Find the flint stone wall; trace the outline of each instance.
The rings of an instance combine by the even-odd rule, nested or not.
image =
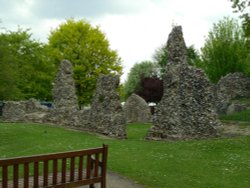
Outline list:
[[[57,108],[78,108],[77,102],[77,98],[75,88],[75,83],[73,77],[73,67],[70,61],[66,60],[63,60],[60,64],[60,66],[56,77],[54,83],[52,92],[53,94],[54,107]]]
[[[49,109],[45,106],[41,105],[38,101],[34,99],[31,99],[27,101],[9,101],[5,102],[3,109],[2,119],[5,121],[14,122],[18,121],[39,122],[41,123],[43,118],[44,118],[49,111]]]
[[[77,97],[75,93],[75,83],[74,85],[72,66],[70,62],[64,59],[61,64],[55,80],[53,90],[54,108],[50,109],[44,106],[41,106],[38,101],[34,100],[15,102],[6,102],[3,109],[3,114],[1,118],[2,120],[12,122],[19,122],[17,121],[29,122],[50,123],[70,127],[76,129],[85,130],[119,138],[126,138],[126,122],[120,102],[119,96],[116,91],[119,84],[119,77],[105,76],[102,77],[98,80],[96,92],[91,109],[78,110]]]
[[[89,109],[88,127],[92,130],[99,133],[113,137],[126,138],[126,121],[120,101],[120,98],[116,91],[116,90],[119,85],[119,76],[112,76],[106,75],[99,78],[97,82],[96,91],[90,110]]]
[[[165,74],[163,78],[164,86],[164,94],[159,104],[157,105],[153,120],[153,127],[148,131],[147,139],[174,139],[172,140],[187,139],[202,138],[215,137],[219,135],[217,128],[219,126],[219,122],[217,119],[217,114],[215,113],[214,102],[213,88],[208,80],[202,70],[192,67],[187,64],[187,55],[186,46],[183,38],[181,25],[173,28],[173,29],[169,36],[167,44],[167,48],[169,56]]]
[[[148,105],[144,99],[139,96],[135,94],[132,94],[127,100],[123,108],[127,123],[131,123],[136,122],[144,123],[151,122],[151,114],[150,109]]]
[[[247,110],[247,106],[243,104],[231,103],[233,104],[231,104],[228,106],[226,114],[228,115],[239,112],[246,110]]]
[[[79,109],[78,109],[76,92],[75,87],[75,83],[73,77],[73,67],[70,61],[66,60],[62,60],[60,64],[54,83],[52,91],[54,106],[54,108],[44,117],[43,122],[47,123],[51,123],[60,125],[73,127],[78,125],[79,123],[78,113]]]
[[[217,85],[215,87],[216,101],[215,106],[216,104],[217,112],[220,114],[227,114],[227,111],[231,111],[232,110],[228,109],[231,104],[231,100],[234,99],[238,97],[250,98],[250,78],[246,77],[243,73],[236,72],[238,73],[230,73],[225,76],[221,78]]]

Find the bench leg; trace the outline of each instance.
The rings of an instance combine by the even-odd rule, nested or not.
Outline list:
[[[95,188],[94,184],[92,184],[88,187],[91,188]]]

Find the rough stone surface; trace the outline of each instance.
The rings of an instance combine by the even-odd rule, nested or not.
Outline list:
[[[99,78],[97,82],[96,92],[89,112],[89,120],[90,128],[96,132],[106,135],[114,137],[122,138],[126,138],[126,121],[120,101],[120,98],[116,90],[119,85],[119,76],[112,76],[106,75]]]
[[[126,121],[120,101],[119,95],[117,94],[116,90],[119,84],[119,76],[103,76],[98,80],[96,93],[92,105],[90,109],[78,110],[77,97],[75,93],[75,86],[72,74],[72,66],[70,62],[64,59],[62,62],[55,80],[55,83],[53,88],[54,108],[50,109],[44,106],[40,105],[38,101],[34,100],[15,102],[6,102],[3,109],[3,114],[1,119],[5,121],[17,122],[20,121],[29,122],[50,123],[93,132],[102,134],[118,138],[126,138]]]
[[[247,106],[243,104],[241,104],[233,103],[229,105],[226,112],[227,115],[243,111],[247,109]]]
[[[77,108],[77,98],[75,88],[75,83],[73,77],[73,68],[71,62],[70,62],[67,60],[63,60],[60,65],[57,75],[55,79],[53,88],[52,92],[53,94],[54,104],[55,108],[66,108],[64,107],[70,108],[72,107]]]
[[[60,64],[54,83],[52,92],[54,101],[54,108],[43,118],[43,122],[48,123],[58,124],[60,125],[73,127],[79,124],[78,111],[77,98],[75,88],[75,83],[73,77],[73,68],[71,63],[67,60],[63,60]]]
[[[250,98],[250,78],[246,77],[243,73],[231,73],[227,75],[221,78],[221,79],[215,87],[216,100],[216,104],[217,112],[220,114],[226,114],[228,108],[231,104],[231,100],[240,97]]]
[[[9,101],[5,102],[3,109],[2,119],[5,121],[15,122],[16,121],[23,121],[38,122],[42,122],[42,120],[41,119],[48,113],[49,109],[45,106],[40,105],[40,104],[37,100],[33,99],[31,99],[27,101]]]
[[[127,123],[139,122],[142,123],[150,122],[151,120],[151,114],[150,109],[148,105],[144,99],[139,96],[135,94],[132,94],[127,100],[123,108]]]
[[[164,93],[162,98],[156,109],[153,120],[153,127],[148,131],[147,139],[174,139],[172,140],[187,139],[202,138],[215,137],[219,135],[217,128],[220,124],[217,118],[214,107],[214,101],[213,88],[212,86],[204,74],[202,70],[191,67],[187,64],[187,55],[185,43],[183,38],[181,25],[173,28],[173,29],[169,36],[167,44],[167,48],[169,56],[165,74],[163,79],[164,85]]]

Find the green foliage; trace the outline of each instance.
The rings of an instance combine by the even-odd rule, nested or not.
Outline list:
[[[239,25],[236,20],[227,17],[222,20],[215,24],[214,24],[213,28],[209,33],[204,46],[201,50],[202,52],[202,67],[205,71],[211,81],[216,83],[221,77],[229,73],[238,72],[242,72],[246,73],[249,62],[249,52],[244,38],[242,29]]]
[[[124,84],[120,84],[118,88],[117,89],[117,93],[118,93],[120,97],[120,101],[124,102],[125,100],[125,93],[124,89],[125,91]]]
[[[47,57],[45,49],[42,43],[31,39],[31,34],[29,34],[29,30],[23,30],[19,28],[17,31],[7,31],[0,34],[0,53],[1,51],[0,60],[1,68],[0,81],[1,85],[0,94],[0,100],[14,100],[23,99],[34,98],[42,100],[51,100],[51,85],[53,77],[53,65],[47,61]]]
[[[246,111],[239,112],[228,115],[224,115],[220,116],[221,121],[222,120],[241,121],[245,121],[250,122],[250,110],[246,110]]]
[[[161,45],[160,47],[156,49],[153,55],[153,62],[157,63],[161,68],[163,74],[164,71],[163,70],[165,69],[168,59],[168,57],[166,45]]]
[[[7,36],[2,34],[0,36],[0,83],[1,87],[0,88],[0,100],[6,100],[15,99],[19,98],[20,94],[20,90],[17,87],[16,81],[18,80],[17,77],[17,65],[13,62],[15,62],[15,57],[11,55],[11,53],[9,49],[8,48]]]
[[[239,12],[241,13],[240,18],[242,18],[242,25],[245,35],[245,37],[248,39],[249,45],[250,48],[250,0],[230,0],[233,4],[232,3],[232,8],[236,11],[234,12]]]
[[[201,61],[199,53],[192,44],[191,47],[190,45],[187,49],[188,63],[188,64],[194,66],[199,67],[199,65]]]
[[[168,54],[167,50],[166,45],[163,45],[156,49],[153,55],[153,62],[157,64],[161,67],[161,73],[163,73],[165,72],[165,68],[167,64],[168,58]],[[194,47],[192,44],[191,46],[187,47],[187,49],[188,63],[193,66],[197,66],[197,65],[200,61],[200,56],[198,52]]]
[[[250,165],[249,161],[250,151],[250,136],[244,137],[200,140],[172,142],[164,141],[160,142],[150,141],[145,141],[145,135],[151,124],[134,124],[128,125],[128,140],[116,140],[76,131],[69,130],[62,128],[44,125],[20,124],[14,124],[0,123],[0,158],[13,157],[48,153],[99,147],[104,143],[109,145],[108,164],[108,170],[121,174],[149,188],[163,188],[168,187],[175,188],[190,187],[194,188],[207,187],[249,187],[250,182],[249,175]]]
[[[140,63],[136,63],[131,69],[129,73],[126,81],[124,85],[124,91],[125,99],[126,99],[133,93],[141,89],[141,82],[142,78],[151,77],[157,77],[161,78],[165,71],[165,68],[167,64],[167,61],[168,57],[166,45],[163,45],[158,48],[155,51],[152,58],[153,58],[153,62],[148,61],[144,61]],[[200,63],[200,57],[197,50],[193,47],[195,46],[191,46],[187,48],[188,56],[188,62],[189,64],[194,66],[198,66],[198,63]]]
[[[96,86],[96,82],[98,77],[103,74],[111,74],[120,75],[122,70],[120,59],[116,51],[110,49],[109,43],[104,34],[100,31],[99,27],[92,27],[89,23],[84,20],[77,21],[70,19],[65,22],[56,29],[50,33],[48,46],[52,52],[51,57],[53,59],[54,63],[58,64],[62,59],[68,59],[73,64],[74,70],[74,77],[76,85],[76,89],[78,97],[79,104],[88,104],[91,100]]]
[[[149,61],[144,61],[140,63],[136,63],[131,69],[129,73],[126,81],[124,85],[124,91],[125,99],[126,99],[137,90],[141,89],[140,88],[140,84],[141,78],[146,77],[158,76],[159,69],[158,65]]]

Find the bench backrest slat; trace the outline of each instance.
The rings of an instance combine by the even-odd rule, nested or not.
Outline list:
[[[70,180],[71,182],[74,181],[75,169],[74,165],[75,167],[75,157],[71,157],[70,162]]]
[[[19,167],[16,163],[13,168],[14,172],[13,173],[13,183],[14,187],[17,187],[18,188],[18,181],[19,177],[18,179],[19,175],[19,172],[18,174],[19,168]]]
[[[38,187],[39,181],[39,164],[40,163],[36,162],[34,164],[34,187]]]
[[[48,160],[44,161],[43,165],[44,163],[43,168],[43,182],[44,180],[43,185],[46,186],[48,185]]]
[[[79,162],[78,175],[78,180],[82,180],[83,178],[83,167],[84,163],[83,165],[84,157],[82,156],[79,157]]]
[[[53,162],[53,185],[56,185],[57,183],[57,178],[58,168],[57,170],[58,166],[57,168],[58,164],[58,163],[57,159],[54,159]]]
[[[66,158],[63,158],[62,161],[62,178],[61,179],[62,183],[65,183],[66,181]]]
[[[2,185],[3,187],[7,187],[8,183],[7,185],[8,181],[8,166],[3,166],[2,169]]]

